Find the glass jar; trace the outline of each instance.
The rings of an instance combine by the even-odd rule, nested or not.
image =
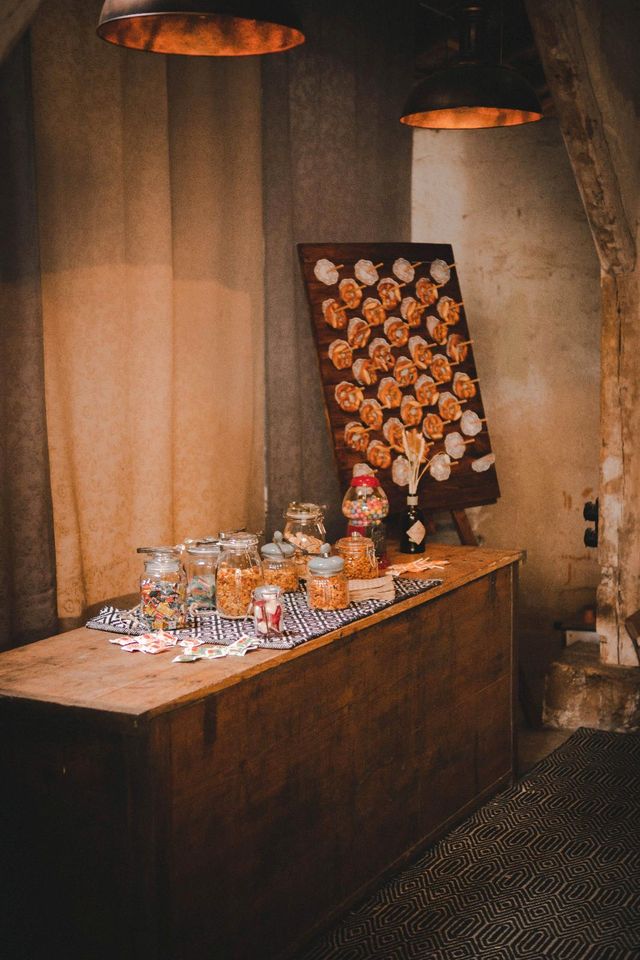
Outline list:
[[[216,594],[217,610],[220,616],[232,619],[243,619],[249,614],[254,589],[262,583],[262,571],[257,547],[258,537],[254,534],[242,532],[230,535],[220,542],[220,553],[216,574]]]
[[[283,627],[284,606],[282,596],[284,591],[278,586],[269,584],[255,588],[253,595],[253,614],[255,633],[259,638],[282,637]]]
[[[284,593],[298,590],[299,580],[295,560],[295,549],[291,544],[283,542],[283,534],[279,531],[275,531],[273,538],[273,542],[266,544],[261,548],[263,577],[264,583],[279,586]]]
[[[330,556],[330,548],[329,544],[322,544],[320,555],[310,557],[308,561],[307,596],[308,604],[311,609],[325,610],[337,610],[346,608],[349,602],[348,580],[344,570],[344,560],[338,556]]]
[[[349,580],[372,579],[378,577],[378,563],[375,553],[374,543],[372,539],[363,536],[357,533],[352,534],[338,541],[335,545],[336,552],[344,561],[345,574]]]
[[[220,548],[216,541],[208,539],[204,541],[190,542],[185,548],[186,585],[187,601],[197,615],[205,616],[214,614],[216,608],[215,597],[216,570],[220,552]]]
[[[318,555],[321,547],[326,539],[326,532],[324,524],[324,507],[313,503],[300,503],[295,501],[290,503],[285,513],[284,539],[296,549],[294,557],[299,577],[305,580],[307,575],[307,558],[311,555]]]
[[[186,585],[184,573],[181,564],[181,551],[174,547],[138,547],[138,552],[145,555],[144,561],[144,571],[140,579],[140,601],[141,619],[153,630],[170,630],[183,628],[186,624]]]
[[[364,537],[372,538],[379,566],[386,567],[386,525],[385,520],[389,512],[389,502],[385,492],[371,468],[367,464],[359,463],[354,465],[353,476],[342,503],[342,513],[348,519],[347,534],[357,533]]]

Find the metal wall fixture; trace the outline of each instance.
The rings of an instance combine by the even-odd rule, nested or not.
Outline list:
[[[105,0],[97,29],[98,36],[110,43],[135,49],[167,54],[179,54],[197,56],[237,56],[263,54],[285,51],[304,42],[305,38],[299,23],[285,4],[278,2],[243,2],[215,2],[211,0]]]
[[[486,38],[487,16],[486,3],[465,1],[458,7],[459,54],[457,61],[434,72],[418,83],[406,102],[400,121],[411,126],[436,129],[471,129],[519,125],[539,120],[543,117],[539,100],[533,88],[525,78],[511,68],[488,60]]]

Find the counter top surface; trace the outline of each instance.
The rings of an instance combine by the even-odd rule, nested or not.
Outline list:
[[[157,655],[127,654],[109,642],[109,633],[81,628],[0,654],[0,702],[10,700],[34,701],[123,717],[143,719],[200,699],[214,692],[300,657],[307,656],[319,648],[412,608],[429,602],[493,571],[518,562],[522,555],[519,551],[492,550],[474,547],[431,544],[424,555],[435,561],[447,559],[448,563],[442,570],[429,571],[418,576],[442,578],[443,583],[425,593],[409,598],[323,636],[286,651],[259,650],[240,658],[228,658],[184,664],[173,663],[171,653]],[[391,562],[407,562],[414,558],[390,550]]]

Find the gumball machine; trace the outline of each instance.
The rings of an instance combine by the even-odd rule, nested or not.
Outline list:
[[[387,565],[386,550],[386,521],[389,511],[388,499],[373,470],[367,463],[354,464],[352,480],[343,500],[342,511],[348,522],[347,535],[355,533],[373,540],[379,567],[383,568]]]

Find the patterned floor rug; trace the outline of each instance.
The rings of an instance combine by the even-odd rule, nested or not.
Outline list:
[[[392,879],[320,939],[298,960],[526,960],[632,960],[640,957],[640,736],[580,729],[513,788],[496,797],[411,866]]]

